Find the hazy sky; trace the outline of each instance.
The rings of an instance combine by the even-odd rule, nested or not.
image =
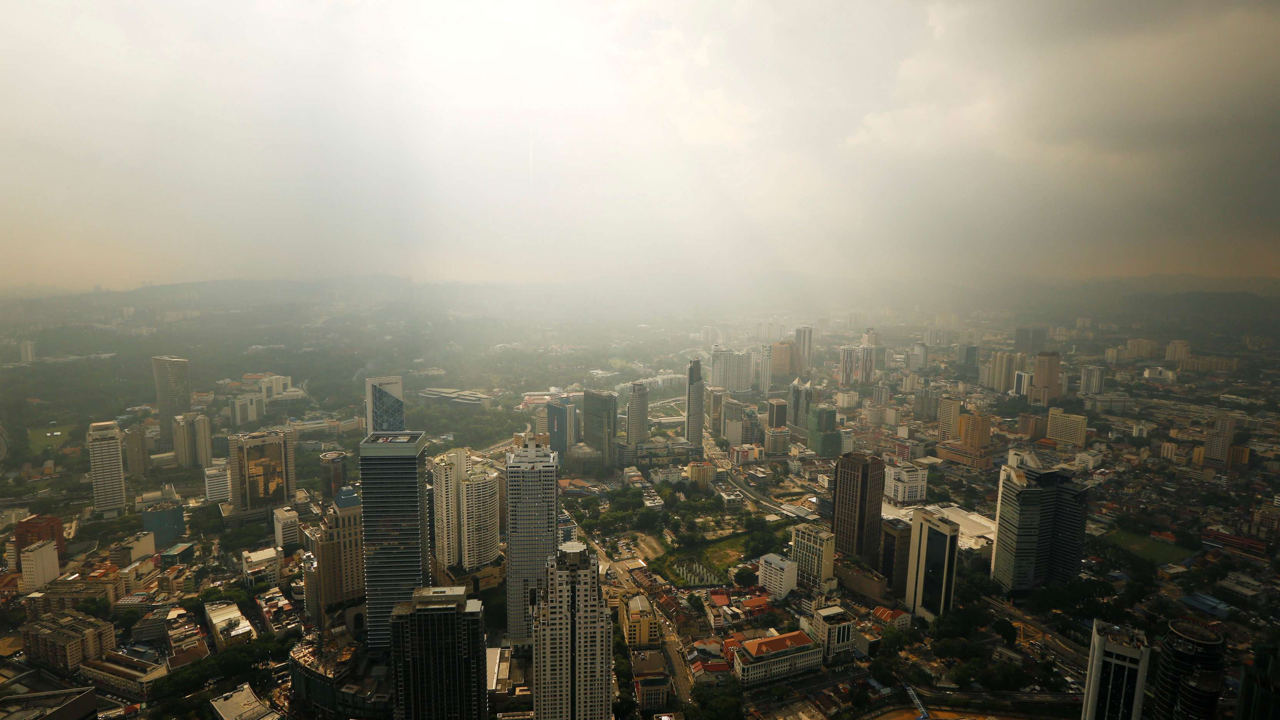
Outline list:
[[[785,266],[791,275],[860,278],[952,272],[973,279],[1006,269],[1037,277],[1174,273],[1280,275],[1280,3],[1125,0],[922,2],[401,2],[241,1],[0,2],[0,280],[7,286],[115,287],[232,277],[306,277],[382,271],[422,279],[570,280],[588,275],[684,272],[727,287]]]

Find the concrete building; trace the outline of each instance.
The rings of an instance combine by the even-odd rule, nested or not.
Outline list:
[[[600,452],[602,463],[605,473],[610,473],[617,465],[617,428],[618,416],[617,405],[618,397],[616,393],[589,390],[584,393],[583,430],[583,441],[589,447]]]
[[[390,617],[395,604],[412,600],[414,591],[432,584],[431,555],[433,517],[431,477],[427,470],[426,435],[419,431],[373,432],[361,442],[359,450],[363,513],[362,529],[367,617],[367,644],[370,649],[382,650],[390,647]]]
[[[299,514],[291,508],[280,507],[273,511],[273,527],[276,546],[283,548],[290,545],[300,544]]]
[[[203,605],[206,622],[214,641],[215,649],[219,652],[236,645],[251,643],[257,638],[257,632],[235,603],[227,601],[219,601]]]
[[[206,468],[204,472],[205,478],[205,503],[216,505],[231,501],[231,489],[229,473],[229,468],[225,463]]]
[[[1105,368],[1101,366],[1090,365],[1084,366],[1081,370],[1081,380],[1079,392],[1081,395],[1088,394],[1094,395],[1103,393],[1105,390],[1105,379],[1104,381]]]
[[[940,514],[921,508],[914,511],[906,596],[906,611],[930,623],[947,612],[952,608],[960,530],[958,523]]]
[[[790,556],[795,560],[797,573],[797,583],[807,589],[824,591],[833,589],[835,584],[834,567],[835,535],[819,525],[811,524],[802,524],[791,527],[791,543]]]
[[[207,468],[212,466],[213,462],[212,439],[212,429],[210,420],[207,416],[199,415],[194,419],[194,436],[196,463],[200,468]]]
[[[919,504],[925,501],[927,494],[927,487],[928,471],[924,467],[909,463],[893,465],[886,465],[884,469],[884,498],[896,506],[902,506]]]
[[[122,437],[117,423],[113,421],[93,423],[89,427],[86,438],[90,467],[89,476],[93,485],[94,503],[94,511],[105,517],[115,517],[126,508],[126,495],[122,448]]]
[[[412,720],[426,718],[486,720],[490,717],[485,625],[481,600],[467,598],[467,589],[463,587],[426,587],[415,590],[411,600],[396,604],[391,616],[391,667],[394,680],[394,719]]]
[[[49,667],[67,674],[76,674],[84,661],[99,658],[116,647],[114,626],[110,623],[74,610],[64,610],[38,621],[28,623],[22,626],[23,649],[32,662]]]
[[[532,691],[535,717],[539,720],[612,720],[612,626],[609,609],[601,593],[597,556],[581,543],[565,543],[545,565],[545,579],[534,614],[534,660]]]
[[[339,492],[319,523],[308,526],[305,531],[312,560],[303,563],[306,611],[316,626],[325,627],[330,609],[352,603],[364,597],[365,590],[363,540],[363,507],[360,496],[352,488],[346,487]]]
[[[872,567],[878,566],[884,478],[884,463],[877,457],[861,453],[847,453],[838,458],[833,474],[831,495],[833,503],[832,531],[835,536],[835,549],[837,553],[857,557]]]
[[[771,599],[778,600],[784,598],[797,587],[797,563],[774,553],[761,556],[759,564],[759,581],[768,593]]]
[[[1061,383],[1061,358],[1057,352],[1041,352],[1036,355],[1029,394],[1029,400],[1032,405],[1048,406],[1052,401],[1062,398],[1063,390]]]
[[[625,640],[631,648],[655,648],[661,646],[663,637],[661,624],[647,596],[640,593],[627,599],[624,619],[621,623]]]
[[[1046,437],[1059,443],[1079,447],[1084,447],[1087,439],[1087,417],[1080,415],[1068,414],[1058,407],[1049,409]]]
[[[147,448],[146,428],[142,425],[136,425],[127,429],[124,433],[124,438],[123,442],[127,472],[131,477],[138,478],[144,476],[150,467],[150,458]]]
[[[647,441],[650,436],[649,427],[648,388],[642,381],[632,382],[630,395],[627,405],[627,415],[626,440],[628,444],[637,444]]]
[[[464,572],[470,572],[488,565],[500,557],[500,497],[503,478],[494,470],[472,470],[461,483],[458,502],[459,514],[460,564]]]
[[[1146,684],[1151,657],[1151,650],[1142,631],[1110,625],[1096,618],[1093,624],[1081,720],[1141,720]]]
[[[403,381],[400,376],[366,378],[365,386],[366,431],[371,434],[382,432],[400,432],[405,430]]]
[[[996,513],[997,534],[992,550],[992,577],[1009,593],[1025,593],[1043,586],[1069,582],[1077,576],[1084,545],[1085,524],[1088,511],[1087,489],[1065,475],[1006,465],[1001,470]]]
[[[558,455],[545,446],[529,438],[524,445],[508,453],[506,465],[507,487],[507,634],[513,645],[528,645],[534,640],[529,618],[530,597],[545,582],[548,559],[555,557],[557,545],[558,487]]]
[[[1174,620],[1169,623],[1169,632],[1162,639],[1161,650],[1148,714],[1152,720],[1214,720],[1217,716],[1217,705],[1225,683],[1225,650],[1223,637],[1206,626],[1183,620]]]
[[[192,412],[170,418],[172,424],[173,450],[176,464],[183,468],[197,467],[195,421],[197,415]]]
[[[839,605],[834,605],[813,611],[811,616],[803,617],[800,624],[801,630],[822,648],[824,662],[830,663],[837,658],[851,654],[854,647],[854,633],[856,622],[854,618],[849,612]]]
[[[803,632],[798,631],[784,634],[743,641],[741,648],[734,651],[735,659],[732,670],[743,687],[753,687],[820,668],[824,655],[823,648]]]
[[[773,365],[772,360],[773,350],[771,345],[762,345],[759,350],[756,357],[756,368],[757,386],[760,392],[766,394],[770,391],[772,384]]]
[[[165,452],[173,450],[173,430],[170,420],[176,416],[184,415],[191,410],[191,392],[189,377],[188,360],[171,356],[157,356],[152,358],[153,373],[156,389],[160,435],[157,445],[158,450]]]
[[[36,343],[33,341],[22,341],[19,343],[20,363],[29,364],[34,362],[36,358]]]
[[[807,374],[812,367],[812,361],[814,333],[813,328],[809,326],[801,326],[796,328],[795,335],[795,342],[799,357],[799,371],[803,374]]]
[[[938,421],[939,425],[938,436],[940,442],[950,441],[958,439],[960,430],[959,423],[963,401],[957,398],[943,397],[938,400]]]
[[[245,550],[241,552],[241,573],[246,584],[251,587],[258,584],[266,583],[275,584],[280,581],[280,571],[283,554],[281,547],[272,547],[254,551]]]
[[[21,566],[20,593],[29,593],[39,590],[60,575],[57,547],[53,541],[40,541],[21,549]]]

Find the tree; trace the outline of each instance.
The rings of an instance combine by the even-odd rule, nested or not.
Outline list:
[[[1018,633],[1017,628],[1008,620],[1004,618],[1000,618],[992,624],[991,629],[999,635],[1007,646],[1012,647],[1016,644]]]
[[[734,580],[735,584],[741,587],[745,587],[756,586],[758,579],[756,573],[745,567],[738,569],[734,576]]]

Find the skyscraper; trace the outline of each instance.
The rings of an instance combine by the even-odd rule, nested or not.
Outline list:
[[[910,567],[912,528],[911,522],[895,517],[883,517],[881,527],[881,562],[876,568],[886,579],[892,597],[899,599],[905,598]]]
[[[958,398],[943,397],[938,402],[939,441],[943,442],[958,439],[960,430],[959,421],[963,401]]]
[[[814,393],[811,382],[801,384],[798,377],[789,385],[787,406],[788,424],[803,429],[807,428],[810,405],[814,397]]]
[[[347,454],[342,451],[329,451],[320,454],[320,460],[322,472],[322,496],[327,500],[333,500],[338,494],[341,489],[347,485],[346,472],[346,466]]]
[[[197,465],[202,468],[211,467],[213,463],[211,422],[207,416],[199,415],[194,419],[194,437],[196,461]]]
[[[1144,634],[1140,631],[1111,625],[1095,618],[1093,624],[1081,720],[1141,720],[1151,652]]]
[[[1043,586],[1069,582],[1077,576],[1084,545],[1085,524],[1087,515],[1087,489],[1066,475],[1006,465],[1001,470],[996,518],[997,534],[993,547],[992,576],[1007,592],[1025,593]]]
[[[879,549],[884,478],[884,462],[877,457],[861,453],[846,453],[837,460],[834,472],[832,493],[833,509],[832,530],[835,536],[835,551],[848,556],[856,556],[873,568],[880,562]]]
[[[851,346],[845,346],[840,348],[840,359],[838,379],[841,387],[850,387],[857,382],[857,373],[859,358],[858,348]]]
[[[1104,367],[1091,365],[1082,367],[1080,394],[1099,394],[1103,392],[1105,387],[1104,382]]]
[[[122,450],[122,436],[117,423],[112,421],[94,423],[90,425],[86,437],[90,466],[90,477],[93,487],[94,511],[107,517],[114,517],[126,508],[126,497]]]
[[[500,522],[499,513],[501,477],[493,470],[472,469],[462,480],[458,494],[458,516],[460,565],[464,571],[470,572],[489,564],[500,556]]]
[[[170,356],[157,356],[152,358],[153,372],[156,388],[160,436],[157,446],[162,451],[169,451],[173,449],[173,433],[172,420],[174,416],[183,415],[191,410],[190,398],[191,394],[188,371],[188,360]]]
[[[394,716],[395,720],[485,720],[489,717],[486,642],[482,601],[467,598],[465,587],[425,587],[414,590],[411,600],[399,603],[394,607],[391,617],[391,667],[395,680],[395,699]]]
[[[1036,356],[1029,397],[1029,402],[1034,405],[1046,406],[1051,402],[1062,396],[1060,355],[1056,352],[1041,352]]]
[[[432,584],[431,563],[432,516],[431,479],[427,469],[426,434],[418,431],[372,433],[361,442],[359,453],[363,510],[363,541],[365,557],[365,590],[367,613],[367,644],[370,649],[380,650],[390,647],[390,618],[395,605],[412,599],[415,589]]]
[[[577,415],[575,406],[565,396],[548,402],[547,411],[548,432],[551,451],[559,458],[563,459],[571,448],[578,442],[577,433]]]
[[[231,503],[234,514],[243,514],[245,521],[255,521],[268,518],[275,508],[293,503],[296,486],[295,457],[295,438],[292,430],[268,430],[228,436],[229,454],[227,465],[231,491]]]
[[[366,429],[367,433],[388,432],[400,432],[405,430],[403,389],[402,377],[398,376],[366,378],[365,402],[366,406]]]
[[[133,477],[142,477],[149,469],[149,457],[146,444],[146,429],[141,425],[136,425],[127,429],[124,433],[124,449],[128,474]]]
[[[806,523],[791,527],[791,547],[788,554],[797,564],[797,577],[800,584],[807,588],[817,590],[826,590],[834,578],[834,561],[835,539],[833,534],[820,525]]]
[[[771,345],[762,345],[759,350],[757,357],[757,366],[756,370],[758,387],[760,392],[766,394],[771,390],[772,376],[772,358],[773,350]]]
[[[692,444],[695,452],[701,456],[703,438],[704,416],[704,404],[705,384],[702,378],[700,359],[694,358],[689,361],[687,373],[687,384],[685,408],[686,412],[685,434],[686,440]]]
[[[720,387],[727,387],[730,373],[730,363],[734,352],[718,344],[712,348],[711,355],[710,385]]]
[[[617,394],[613,392],[587,390],[584,394],[584,423],[583,434],[585,444],[601,453],[602,465],[606,473],[617,466]]]
[[[627,406],[627,416],[626,439],[628,444],[635,444],[646,442],[649,438],[648,387],[642,382],[638,381],[631,384],[631,391]]]
[[[428,472],[432,475],[434,523],[433,552],[442,567],[460,566],[462,556],[461,503],[462,485],[471,472],[471,459],[469,448],[455,448],[433,459]]]
[[[1255,646],[1253,663],[1242,668],[1240,689],[1235,711],[1236,720],[1275,720],[1280,714],[1280,650],[1273,644]]]
[[[1204,456],[1207,461],[1221,465],[1226,464],[1229,454],[1231,444],[1234,438],[1236,422],[1234,416],[1227,412],[1220,412],[1216,418],[1214,428],[1208,435],[1206,439]]]
[[[540,587],[540,580],[545,581],[547,560],[555,555],[557,544],[557,468],[559,460],[556,453],[528,438],[525,445],[507,454],[507,525],[508,547],[507,572],[507,633],[513,645],[529,645],[533,638],[529,620],[529,609],[534,592]]]
[[[27,364],[34,362],[36,355],[36,343],[33,341],[22,341],[19,343],[20,357],[20,362]]]
[[[1014,352],[1030,355],[1036,355],[1044,350],[1047,336],[1046,331],[1042,328],[1018,328],[1015,332]]]
[[[539,720],[612,720],[612,625],[609,608],[601,594],[597,556],[581,543],[571,542],[562,544],[545,566],[545,577],[534,615],[534,668],[532,690],[535,717]]]
[[[878,349],[875,345],[868,344],[864,344],[858,348],[858,360],[856,374],[856,380],[859,382],[868,383],[874,381],[874,374],[876,369]]]
[[[767,404],[767,428],[773,428],[786,427],[787,423],[788,407],[787,401],[781,399],[775,398],[769,400]]]
[[[813,358],[813,328],[809,326],[800,326],[795,330],[796,341],[799,357],[800,372],[806,374],[811,370]]]
[[[197,466],[197,451],[195,425],[196,413],[188,413],[170,418],[173,426],[172,433],[175,461],[179,467],[188,468]]]
[[[906,594],[906,606],[908,611],[914,615],[930,622],[949,611],[953,602],[960,525],[943,515],[923,508],[919,508],[914,511]]]
[[[307,537],[306,545],[310,547],[311,559],[303,564],[307,614],[317,626],[325,627],[329,608],[363,598],[365,593],[365,579],[363,541],[363,507],[361,497],[350,486],[339,489],[319,522],[308,526],[304,531]]]
[[[1187,620],[1172,620],[1169,624],[1169,631],[1163,638],[1151,701],[1150,717],[1154,720],[1214,720],[1224,681],[1224,642],[1222,636],[1205,626]]]

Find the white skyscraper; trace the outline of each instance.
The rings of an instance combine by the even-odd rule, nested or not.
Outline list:
[[[771,387],[772,371],[772,345],[766,344],[761,346],[757,356],[757,363],[756,370],[758,383],[760,392],[764,393],[768,393]]]
[[[459,519],[461,554],[461,565],[464,571],[470,572],[489,564],[499,556],[499,500],[501,478],[497,472],[490,470],[472,470],[463,481],[459,494]]]
[[[813,328],[809,326],[801,326],[796,328],[795,334],[796,338],[796,344],[799,356],[800,367],[801,373],[807,373],[812,367],[813,342],[814,338]]]
[[[858,380],[859,355],[858,348],[851,346],[842,346],[840,352],[839,379],[839,383],[841,387],[852,387]]]
[[[427,440],[424,432],[372,432],[359,446],[359,464],[362,489],[365,590],[367,614],[367,644],[370,649],[387,649],[390,645],[390,621],[393,608],[398,603],[411,601],[417,588],[431,586],[432,498],[425,449]]]
[[[507,570],[507,629],[509,638],[514,645],[529,645],[533,639],[529,613],[531,593],[545,583],[547,562],[555,555],[557,543],[558,507],[557,499],[558,455],[532,439],[526,439],[525,445],[507,454],[507,527],[508,547]]]
[[[648,388],[642,381],[632,382],[627,408],[626,440],[628,444],[637,444],[647,441],[649,436]]]
[[[202,468],[211,467],[213,458],[212,451],[212,444],[211,423],[208,417],[201,415],[196,418],[194,423],[196,455],[197,464]]]
[[[86,438],[90,463],[90,476],[93,486],[95,511],[107,517],[114,517],[126,507],[125,481],[122,451],[122,435],[115,421],[91,423]]]
[[[436,556],[441,565],[447,567],[459,565],[461,561],[461,543],[459,537],[459,493],[461,482],[470,472],[470,453],[468,448],[455,448],[435,458],[432,470],[433,475],[435,550]]]
[[[1081,374],[1081,382],[1079,392],[1081,394],[1101,394],[1104,390],[1104,368],[1100,366],[1083,366]]]
[[[719,345],[712,347],[711,356],[711,361],[710,384],[715,387],[727,387],[729,375],[729,366],[733,353],[732,351]]]
[[[366,406],[366,429],[367,433],[384,432],[400,432],[405,430],[404,411],[403,384],[401,376],[388,376],[390,377],[367,378],[365,398]]]
[[[534,622],[534,668],[532,690],[535,717],[539,720],[612,720],[612,625],[609,608],[601,593],[597,556],[580,542],[564,543],[544,566],[544,591],[539,593]]]

